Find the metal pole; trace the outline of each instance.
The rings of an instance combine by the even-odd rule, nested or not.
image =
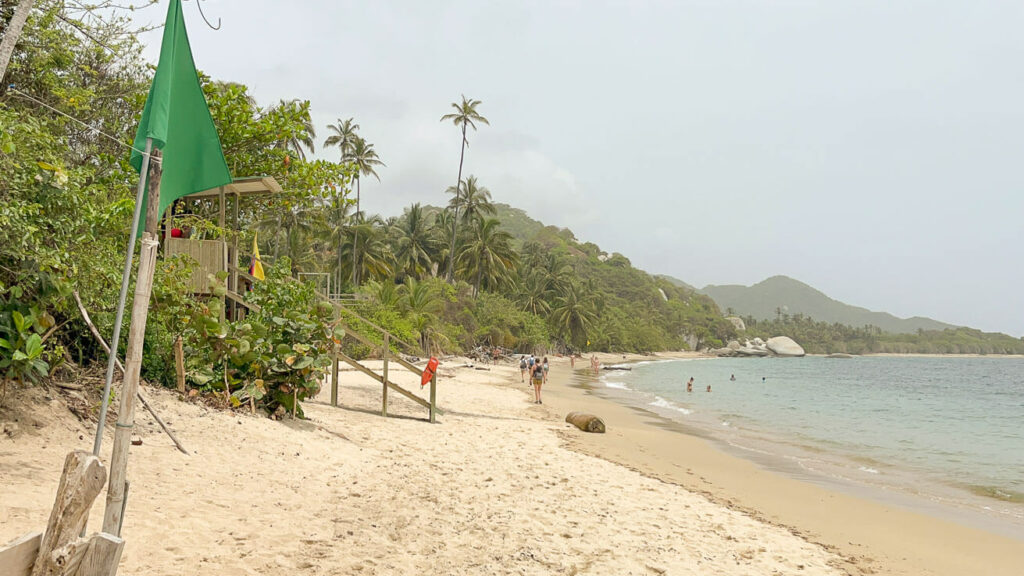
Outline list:
[[[134,253],[134,246],[137,239],[137,232],[141,216],[152,147],[152,139],[147,137],[140,170],[140,177],[136,197],[136,202],[126,254],[121,286],[108,359],[105,381],[93,450],[94,455],[99,456],[109,400],[123,317],[129,285]]]

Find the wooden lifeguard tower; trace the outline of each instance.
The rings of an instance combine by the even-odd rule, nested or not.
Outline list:
[[[170,212],[165,223],[163,238],[163,253],[165,257],[183,254],[188,255],[198,263],[192,274],[191,287],[193,293],[199,295],[210,295],[209,275],[215,275],[219,272],[227,273],[228,298],[233,304],[230,308],[234,310],[237,305],[245,306],[239,287],[239,206],[243,197],[255,197],[281,193],[282,187],[272,176],[236,178],[231,184],[189,195],[183,198],[187,201],[204,201],[213,203],[217,212],[217,224],[224,233],[220,238],[204,239],[185,237],[172,237],[171,231],[174,227],[174,215]],[[230,231],[228,227],[228,211],[232,213]]]

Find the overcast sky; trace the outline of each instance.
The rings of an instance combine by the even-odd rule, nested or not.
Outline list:
[[[353,116],[388,166],[380,170],[381,182],[363,181],[364,209],[392,216],[414,201],[439,205],[458,174],[458,129],[438,120],[462,94],[483,101],[479,109],[492,123],[469,136],[465,173],[476,175],[498,201],[520,207],[542,222],[569,227],[582,239],[621,253],[647,272],[671,274],[692,284],[752,284],[777,273],[795,277],[844,302],[905,316],[919,315],[1019,336],[1024,334],[1021,252],[1024,242],[1024,3],[1018,1],[622,2],[354,2],[331,0],[209,0],[202,3],[207,16],[224,24],[219,32],[206,27],[193,0],[184,5],[197,66],[215,78],[245,83],[263,105],[291,97],[311,100],[321,143],[328,123]],[[146,36],[148,58],[156,60],[158,33]],[[145,18],[162,21],[165,1]]]

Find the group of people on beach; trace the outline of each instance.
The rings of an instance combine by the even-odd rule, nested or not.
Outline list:
[[[542,361],[531,354],[522,356],[520,360],[521,380],[523,383],[528,376],[533,385],[535,393],[535,404],[542,404],[541,395],[541,388],[547,381],[549,370],[549,362],[547,357],[544,357]]]

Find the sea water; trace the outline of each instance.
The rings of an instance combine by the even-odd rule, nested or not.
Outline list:
[[[974,509],[1014,524],[1013,533],[1024,533],[1024,401],[1024,358],[856,357],[851,359],[809,358],[759,358],[656,361],[629,365],[632,371],[602,371],[600,381],[611,395],[678,421],[758,461],[787,463],[810,479],[843,481],[902,493],[956,507]],[[693,392],[686,392],[686,381],[694,378]]]

